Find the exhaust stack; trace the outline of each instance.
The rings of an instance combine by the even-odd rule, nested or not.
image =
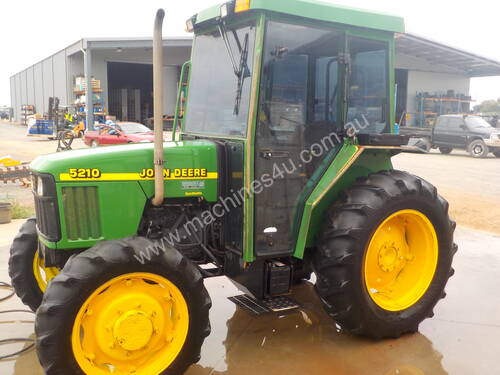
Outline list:
[[[163,203],[164,197],[164,179],[163,174],[164,166],[163,137],[163,49],[162,30],[165,13],[163,9],[159,9],[156,15],[154,28],[153,49],[153,80],[154,102],[154,158],[155,180],[155,195],[152,201],[153,206],[159,206]]]

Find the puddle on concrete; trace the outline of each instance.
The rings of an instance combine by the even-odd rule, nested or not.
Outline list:
[[[224,279],[206,281],[211,292],[218,291],[211,318],[213,325],[213,333],[207,340],[203,348],[201,361],[189,369],[187,375],[212,374],[230,374],[247,375],[264,374],[268,375],[281,374],[342,374],[419,375],[425,374],[438,375],[448,374],[441,365],[442,356],[433,347],[431,341],[421,334],[407,335],[398,340],[389,340],[378,342],[349,335],[340,331],[334,321],[323,311],[310,283],[305,283],[298,288],[293,297],[302,304],[303,308],[290,314],[254,316],[234,306],[226,300],[224,294],[233,295],[238,292]]]

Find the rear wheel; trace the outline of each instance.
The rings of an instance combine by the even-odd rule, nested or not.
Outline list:
[[[375,338],[397,337],[405,333],[417,331],[420,323],[426,318],[433,315],[433,308],[439,300],[445,296],[444,289],[448,279],[453,274],[452,259],[457,247],[453,243],[453,232],[456,225],[448,218],[448,203],[438,195],[434,187],[422,179],[400,171],[391,171],[374,174],[356,182],[329,211],[326,227],[320,237],[318,250],[315,255],[313,265],[317,278],[316,289],[324,304],[326,311],[347,331]]]
[[[453,148],[449,147],[439,147],[439,151],[443,154],[450,154],[452,152]]]
[[[127,239],[103,242],[69,260],[60,275],[53,280],[45,295],[36,317],[37,349],[40,361],[47,375],[72,374],[108,375],[113,373],[126,374],[182,374],[192,364],[199,360],[201,346],[210,329],[208,313],[211,303],[199,270],[175,249],[156,250],[158,255],[154,254],[152,242],[144,238],[135,237]],[[141,254],[150,255],[148,262]]]
[[[11,247],[9,263],[9,273],[15,292],[25,305],[29,306],[32,311],[36,311],[40,304],[44,293],[50,280],[54,278],[58,272],[58,268],[45,267],[44,261],[40,256],[38,249],[38,242],[36,228],[36,218],[30,218],[22,225],[18,234],[15,238]]]
[[[471,156],[475,158],[484,158],[488,156],[489,150],[487,146],[483,140],[482,139],[478,139],[471,142],[468,149]]]

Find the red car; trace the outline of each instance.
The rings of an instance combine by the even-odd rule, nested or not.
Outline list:
[[[103,145],[134,143],[145,142],[154,142],[154,133],[148,128],[140,123],[128,122],[118,122],[114,125],[100,125],[98,130],[90,131],[86,131],[84,137],[85,144],[92,147]]]

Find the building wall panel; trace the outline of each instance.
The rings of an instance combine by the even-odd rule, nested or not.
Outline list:
[[[10,77],[10,105],[14,110],[15,111],[16,106],[17,108],[16,93],[15,80],[15,76],[11,76],[13,77]],[[13,115],[16,122],[17,121],[17,117],[16,119],[17,114],[14,111]]]
[[[26,70],[27,78],[27,100],[28,104],[35,104],[35,99],[34,78],[34,70],[33,66]]]
[[[60,105],[68,105],[67,85],[66,64],[66,56],[65,51],[62,51],[53,56],[53,78],[54,96],[59,98],[60,102]]]
[[[33,66],[34,74],[35,96],[35,104],[37,113],[44,113],[44,105],[45,101],[44,92],[44,84],[42,64],[41,62]]]
[[[54,78],[53,71],[52,56],[42,62],[43,76],[43,87],[44,93],[43,112],[38,113],[44,113],[48,111],[48,102],[49,98],[54,96]]]
[[[22,103],[22,92],[21,85],[20,74],[16,74],[15,78],[16,94],[17,108],[16,108],[18,120],[21,121],[21,105],[25,104],[26,103]]]
[[[25,70],[19,74],[20,84],[21,94],[21,98],[22,104],[33,104],[28,102],[27,85],[27,71]]]

